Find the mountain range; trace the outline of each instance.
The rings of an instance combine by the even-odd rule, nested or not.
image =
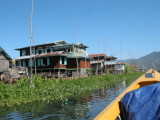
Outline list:
[[[153,52],[145,56],[141,57],[138,59],[132,59],[122,60],[120,61],[131,65],[135,65],[145,68],[147,70],[152,68],[156,70],[159,70],[160,68],[160,51],[156,52]]]

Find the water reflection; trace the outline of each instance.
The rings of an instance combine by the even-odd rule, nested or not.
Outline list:
[[[6,107],[0,108],[0,119],[3,120],[26,120],[30,119],[39,120],[90,120],[92,119],[99,113],[116,97],[130,84],[130,82],[122,81],[124,82],[115,83],[109,87],[105,87],[98,90],[93,91],[93,93],[91,94],[86,95],[78,99],[74,98],[70,99],[65,99],[67,100],[57,102],[49,101],[34,102],[20,105],[15,106],[11,107]]]

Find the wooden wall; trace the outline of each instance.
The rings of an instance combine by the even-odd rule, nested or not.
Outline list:
[[[9,61],[2,55],[4,54],[0,54],[0,71],[2,71],[9,68]]]
[[[66,66],[65,65],[61,65],[60,62],[60,56],[53,56],[49,57],[50,59],[50,65],[42,66],[38,66],[38,63],[36,68],[39,69],[45,69],[58,68],[66,68]],[[38,59],[38,58],[37,57],[37,59]],[[38,61],[37,60],[37,62],[38,62]]]
[[[90,69],[90,62],[86,60],[86,61],[83,59],[82,58],[79,62],[79,68],[83,68]]]

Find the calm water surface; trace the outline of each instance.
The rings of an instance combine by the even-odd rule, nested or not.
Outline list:
[[[56,103],[52,101],[34,102],[11,107],[1,107],[0,110],[0,120],[26,120],[30,119],[35,120],[91,120],[99,113],[123,91],[130,83],[131,82],[122,81],[124,82],[120,82],[112,84],[110,87],[105,87],[98,90],[93,91],[92,93],[88,95],[84,95],[84,96],[78,99],[67,99],[63,101],[56,102]]]

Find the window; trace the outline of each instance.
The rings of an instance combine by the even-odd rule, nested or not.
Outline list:
[[[38,66],[42,66],[43,59],[38,59]]]
[[[42,54],[42,50],[38,50],[38,54]]]
[[[47,65],[50,65],[50,58],[47,58]]]
[[[67,58],[65,57],[60,57],[60,64],[65,65],[67,65]]]
[[[39,47],[37,52],[38,54],[42,54],[43,52],[43,51],[42,47]]]
[[[21,67],[26,67],[26,63],[25,60],[21,60],[20,65],[21,63]]]
[[[47,46],[46,49],[46,53],[50,53],[51,51],[51,46]]]
[[[47,58],[44,58],[43,61],[43,66],[46,66],[47,64]]]
[[[50,65],[50,58],[45,58],[41,59],[38,59],[38,66],[46,66]]]
[[[34,66],[35,62],[32,58],[32,66]],[[30,60],[28,60],[28,67],[30,67]]]
[[[35,53],[35,49],[32,49],[31,54],[34,55]]]
[[[62,57],[62,64],[64,64],[64,57]]]
[[[26,56],[26,50],[22,50],[22,56]]]

